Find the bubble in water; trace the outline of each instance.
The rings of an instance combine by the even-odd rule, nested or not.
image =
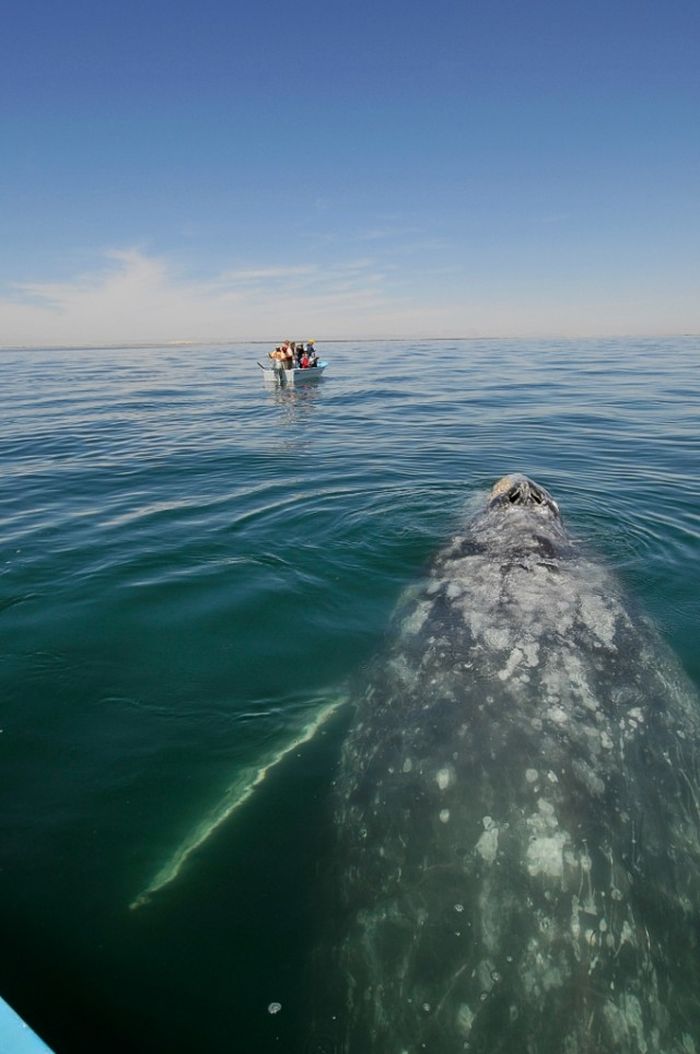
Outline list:
[[[281,1009],[281,1003],[277,1002],[271,1002],[268,1006],[267,1010],[269,1014],[277,1014]]]

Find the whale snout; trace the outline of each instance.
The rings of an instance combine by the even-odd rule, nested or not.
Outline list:
[[[513,474],[501,478],[492,489],[489,501],[489,505],[509,506],[541,507],[559,515],[558,505],[547,491],[532,480],[522,474]]]

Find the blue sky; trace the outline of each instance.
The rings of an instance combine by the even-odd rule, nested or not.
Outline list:
[[[395,0],[237,4],[218,0],[25,2],[6,8],[1,69],[0,344],[102,343],[145,340],[279,339],[284,336],[566,335],[700,332],[700,7],[694,0],[591,2]]]

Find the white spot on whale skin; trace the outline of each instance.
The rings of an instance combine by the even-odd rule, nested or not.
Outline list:
[[[537,781],[539,775],[537,769],[527,769],[525,775],[526,781],[531,784]]]
[[[594,594],[590,595],[583,594],[580,600],[580,614],[584,624],[588,626],[601,643],[614,650],[614,641],[617,617],[617,612],[606,600]]]
[[[526,854],[527,870],[531,876],[542,875],[553,878],[563,878],[564,858],[564,847],[567,841],[567,835],[559,830],[553,806],[544,799],[538,799],[538,813],[528,819],[527,823],[532,833]]]
[[[404,632],[410,635],[414,635],[420,632],[427,619],[432,607],[432,601],[423,601],[417,605],[415,609],[403,622],[402,627]]]
[[[454,781],[455,777],[453,769],[450,767],[444,767],[438,771],[435,778],[439,788],[442,791],[446,790]]]
[[[497,676],[504,681],[510,677],[518,666],[522,661],[524,657],[523,652],[519,648],[515,647],[511,653],[503,670],[498,671]]]
[[[498,839],[499,831],[496,826],[492,826],[484,831],[477,842],[475,848],[482,858],[487,864],[493,864],[496,858],[498,849]]]
[[[581,909],[578,896],[574,894],[572,898],[571,931],[575,941],[579,940],[581,932],[581,928],[579,916]],[[576,951],[577,959],[578,957],[578,951]]]
[[[523,650],[525,655],[526,665],[532,668],[538,665],[539,661],[539,643],[535,640],[527,642],[523,647]]]
[[[629,1048],[630,1040],[634,1041],[635,1048],[642,1054],[647,1054],[649,1048],[645,1038],[646,1033],[641,1006],[636,996],[629,994],[622,994],[618,1004],[610,1000],[603,1006],[603,1015],[612,1037],[619,1049]]]
[[[475,1015],[467,1004],[461,1004],[458,1008],[456,1018],[456,1024],[458,1032],[465,1038],[470,1034]]]
[[[492,817],[487,815],[483,817],[482,822],[484,831],[477,842],[475,848],[485,862],[490,864],[493,863],[497,855],[499,830]]]
[[[615,959],[618,956],[624,944],[629,944],[632,948],[637,946],[634,932],[626,919],[623,924],[618,947],[615,953]]]
[[[448,809],[442,809],[439,814],[439,818],[442,823],[445,824],[449,821],[450,813]]]
[[[572,770],[591,795],[595,797],[602,796],[605,790],[605,783],[597,774],[591,766],[582,761],[574,761],[572,765]]]
[[[541,951],[542,945],[534,939],[529,942],[526,955],[521,961],[519,972],[525,991],[529,997],[540,999],[542,993],[562,986],[565,978],[560,967],[556,965],[549,953]],[[552,928],[550,919],[542,919],[540,923],[540,930],[546,930]]]
[[[563,874],[563,849],[566,842],[566,836],[560,832],[549,836],[538,836],[532,839],[527,850],[527,866],[529,874],[534,877],[539,874],[554,878],[560,878]]]
[[[413,765],[411,758],[406,758],[403,763],[402,770],[404,773],[408,773],[412,771]]]
[[[509,641],[509,634],[504,628],[489,627],[484,633],[484,641],[487,646],[494,650],[504,650],[508,647]]]

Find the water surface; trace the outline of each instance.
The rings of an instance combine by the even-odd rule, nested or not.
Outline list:
[[[599,552],[661,628],[697,684],[700,538],[697,338],[573,342],[481,341],[327,345],[321,350],[331,364],[318,385],[282,391],[266,387],[255,361],[266,351],[257,346],[1,351],[0,633],[1,708],[0,991],[60,1053],[247,1050],[303,1054],[319,1048],[308,1027],[304,973],[322,920],[317,873],[327,846],[326,802],[348,714],[332,710],[361,679],[401,591],[418,577],[429,555],[471,514],[494,479],[508,471],[526,471],[555,494],[571,532]],[[243,788],[258,779],[257,790],[228,817]],[[319,733],[302,743],[313,721]]]

